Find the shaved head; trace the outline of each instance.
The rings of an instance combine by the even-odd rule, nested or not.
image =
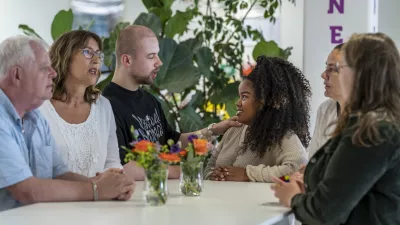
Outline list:
[[[156,37],[155,33],[150,29],[144,26],[136,25],[130,25],[121,30],[121,31],[117,40],[116,45],[116,46],[117,68],[120,64],[119,60],[120,62],[121,57],[123,54],[127,54],[133,57],[135,57],[136,51],[139,46],[140,48],[139,42],[145,38],[152,37]]]

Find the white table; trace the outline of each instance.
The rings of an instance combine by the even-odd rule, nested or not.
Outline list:
[[[117,201],[97,202],[42,203],[22,207],[6,211],[0,213],[0,225],[87,225],[91,224],[98,225],[134,225],[147,224],[196,225],[205,224],[210,225],[227,224],[231,225],[238,224],[255,225],[288,224],[290,214],[290,210],[279,205],[270,188],[270,184],[245,182],[221,182],[205,181],[203,193],[200,197],[183,197],[178,188],[179,180],[170,180],[168,184],[170,194],[166,205],[155,207],[147,206],[143,197],[143,182],[137,182],[135,193],[130,201],[122,202]]]

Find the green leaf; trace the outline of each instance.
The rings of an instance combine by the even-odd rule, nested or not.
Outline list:
[[[220,121],[219,117],[214,114],[215,113],[204,112],[204,116],[203,119],[204,123],[203,124],[207,125],[212,123],[216,123],[220,122]]]
[[[225,109],[229,115],[231,117],[235,116],[237,112],[236,100],[231,100],[225,103]]]
[[[169,8],[154,8],[156,7],[149,9],[149,13],[152,13],[159,17],[161,22],[161,26],[163,27],[167,21],[171,18],[172,14],[172,10]]]
[[[200,73],[206,77],[209,78],[211,75],[211,67],[213,64],[213,55],[210,48],[206,47],[201,47],[196,53],[196,59]]]
[[[42,38],[31,28],[27,25],[23,24],[21,24],[17,27],[23,31],[23,33],[29,36],[36,37],[43,40],[43,38]]]
[[[111,42],[110,38],[104,38],[103,40],[104,56],[104,62],[103,62],[105,66],[110,67],[112,64],[112,60],[113,54],[115,50],[115,45],[114,48],[111,44]]]
[[[155,8],[159,8],[170,9],[172,5],[175,0],[144,0],[142,1],[145,6],[148,10],[149,11]]]
[[[143,3],[148,10],[154,7],[161,8],[164,6],[163,1],[161,0],[142,0]]]
[[[73,14],[71,9],[67,10],[69,11],[62,10],[58,12],[54,18],[54,19],[51,26],[51,33],[53,40],[55,40],[63,34],[72,30],[73,22]]]
[[[187,147],[188,153],[186,159],[186,161],[192,161],[194,157],[194,149],[192,144],[191,146],[189,145],[188,149]]]
[[[161,104],[162,108],[169,124],[172,128],[174,130],[176,130],[176,120],[174,114],[170,112],[170,109],[166,102],[163,100],[159,100]]]
[[[281,49],[281,57],[287,60],[291,54],[291,52],[293,48],[294,47],[289,47],[285,49],[283,49],[285,50]]]
[[[188,25],[191,20],[192,20],[194,12],[192,9],[188,9],[184,12],[180,12],[182,11],[177,10],[174,16],[169,20],[168,21],[165,28],[165,33],[166,37],[173,38],[176,34],[181,35],[188,29]]]
[[[141,13],[138,17],[134,22],[135,25],[141,25],[150,28],[158,37],[162,31],[162,28],[160,18],[155,15],[156,14],[150,13]]]
[[[162,1],[164,4],[164,8],[167,8],[165,9],[169,8],[168,9],[171,8],[172,5],[175,0],[162,0]]]
[[[95,21],[92,19],[90,23],[86,25],[85,29],[82,25],[80,25],[78,26],[78,30],[89,30],[92,25],[93,25]]]
[[[108,83],[110,83],[113,77],[113,73],[112,73],[108,75],[106,79],[103,80],[96,85],[96,89],[97,88],[102,91]]]
[[[196,92],[192,97],[191,102],[190,100],[189,105],[193,107],[194,108],[200,107],[203,104],[204,100],[204,96],[202,92],[198,91],[196,91]]]
[[[161,68],[155,81],[155,85],[162,89],[166,89],[171,92],[182,92],[186,89],[193,86],[198,83],[200,76],[198,69],[193,65],[193,53],[186,46],[181,44],[179,46],[173,39],[165,38],[160,41],[160,49],[159,56],[164,65]]]
[[[115,45],[119,35],[120,31],[130,24],[129,22],[121,22],[117,24],[112,32],[111,31],[110,38],[111,42],[110,44],[114,45],[114,47],[115,49]]]
[[[88,31],[93,25],[95,21],[94,20],[93,18],[90,23],[83,29]]]
[[[264,55],[267,57],[280,57],[281,55],[281,50],[278,46],[276,42],[272,41],[267,41],[269,42],[263,41],[261,41],[255,45],[253,52],[253,59],[256,60],[258,56],[263,55]]]
[[[219,92],[210,97],[210,101],[214,104],[218,104],[222,103],[224,104],[230,101],[236,101],[238,97],[238,89],[240,82],[237,81],[229,84]]]
[[[180,121],[180,125],[182,129],[181,133],[182,132],[185,133],[199,130],[203,128],[203,124],[202,120],[200,116],[195,110],[193,107],[188,106],[183,109],[179,111],[181,117]]]
[[[192,38],[190,39],[189,39],[180,43],[180,44],[185,45],[195,53],[196,53],[198,49],[202,46],[203,42],[202,38]]]
[[[113,59],[115,51],[116,42],[118,38],[120,31],[127,26],[131,24],[128,22],[121,22],[119,23],[118,23],[112,32],[111,32],[109,37],[103,39],[103,45],[104,51],[103,49],[105,56],[104,63],[107,67],[111,67],[115,66],[113,62]]]

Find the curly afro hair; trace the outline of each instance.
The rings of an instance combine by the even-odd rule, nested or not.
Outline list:
[[[311,95],[311,89],[308,81],[300,70],[296,68],[293,64],[281,58],[260,56],[257,60],[257,64],[251,73],[242,79],[251,81],[256,95],[256,99],[264,104],[256,113],[256,117],[248,129],[243,145],[243,149],[250,149],[257,152],[261,157],[265,154],[265,150],[268,146],[281,145],[283,138],[296,134],[299,138],[305,148],[307,148],[310,140],[309,125],[310,116],[309,115],[310,106],[309,102]]]

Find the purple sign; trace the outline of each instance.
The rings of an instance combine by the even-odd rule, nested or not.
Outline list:
[[[334,6],[340,14],[343,14],[344,12],[344,0],[338,0],[340,1],[338,4],[337,0],[329,0],[329,5],[328,14],[333,14],[334,10]]]
[[[343,28],[342,26],[330,26],[331,34],[331,43],[334,44],[339,44],[343,43],[343,38],[338,38],[342,35],[341,34],[340,32],[344,29]]]
[[[343,38],[340,38],[341,34],[342,30],[343,32],[343,27],[341,26],[330,26],[331,34],[331,43],[334,44],[339,44],[343,43]],[[334,7],[340,14],[344,14],[344,0],[335,0],[329,0],[329,8],[327,12],[329,14],[333,14],[334,12]]]

